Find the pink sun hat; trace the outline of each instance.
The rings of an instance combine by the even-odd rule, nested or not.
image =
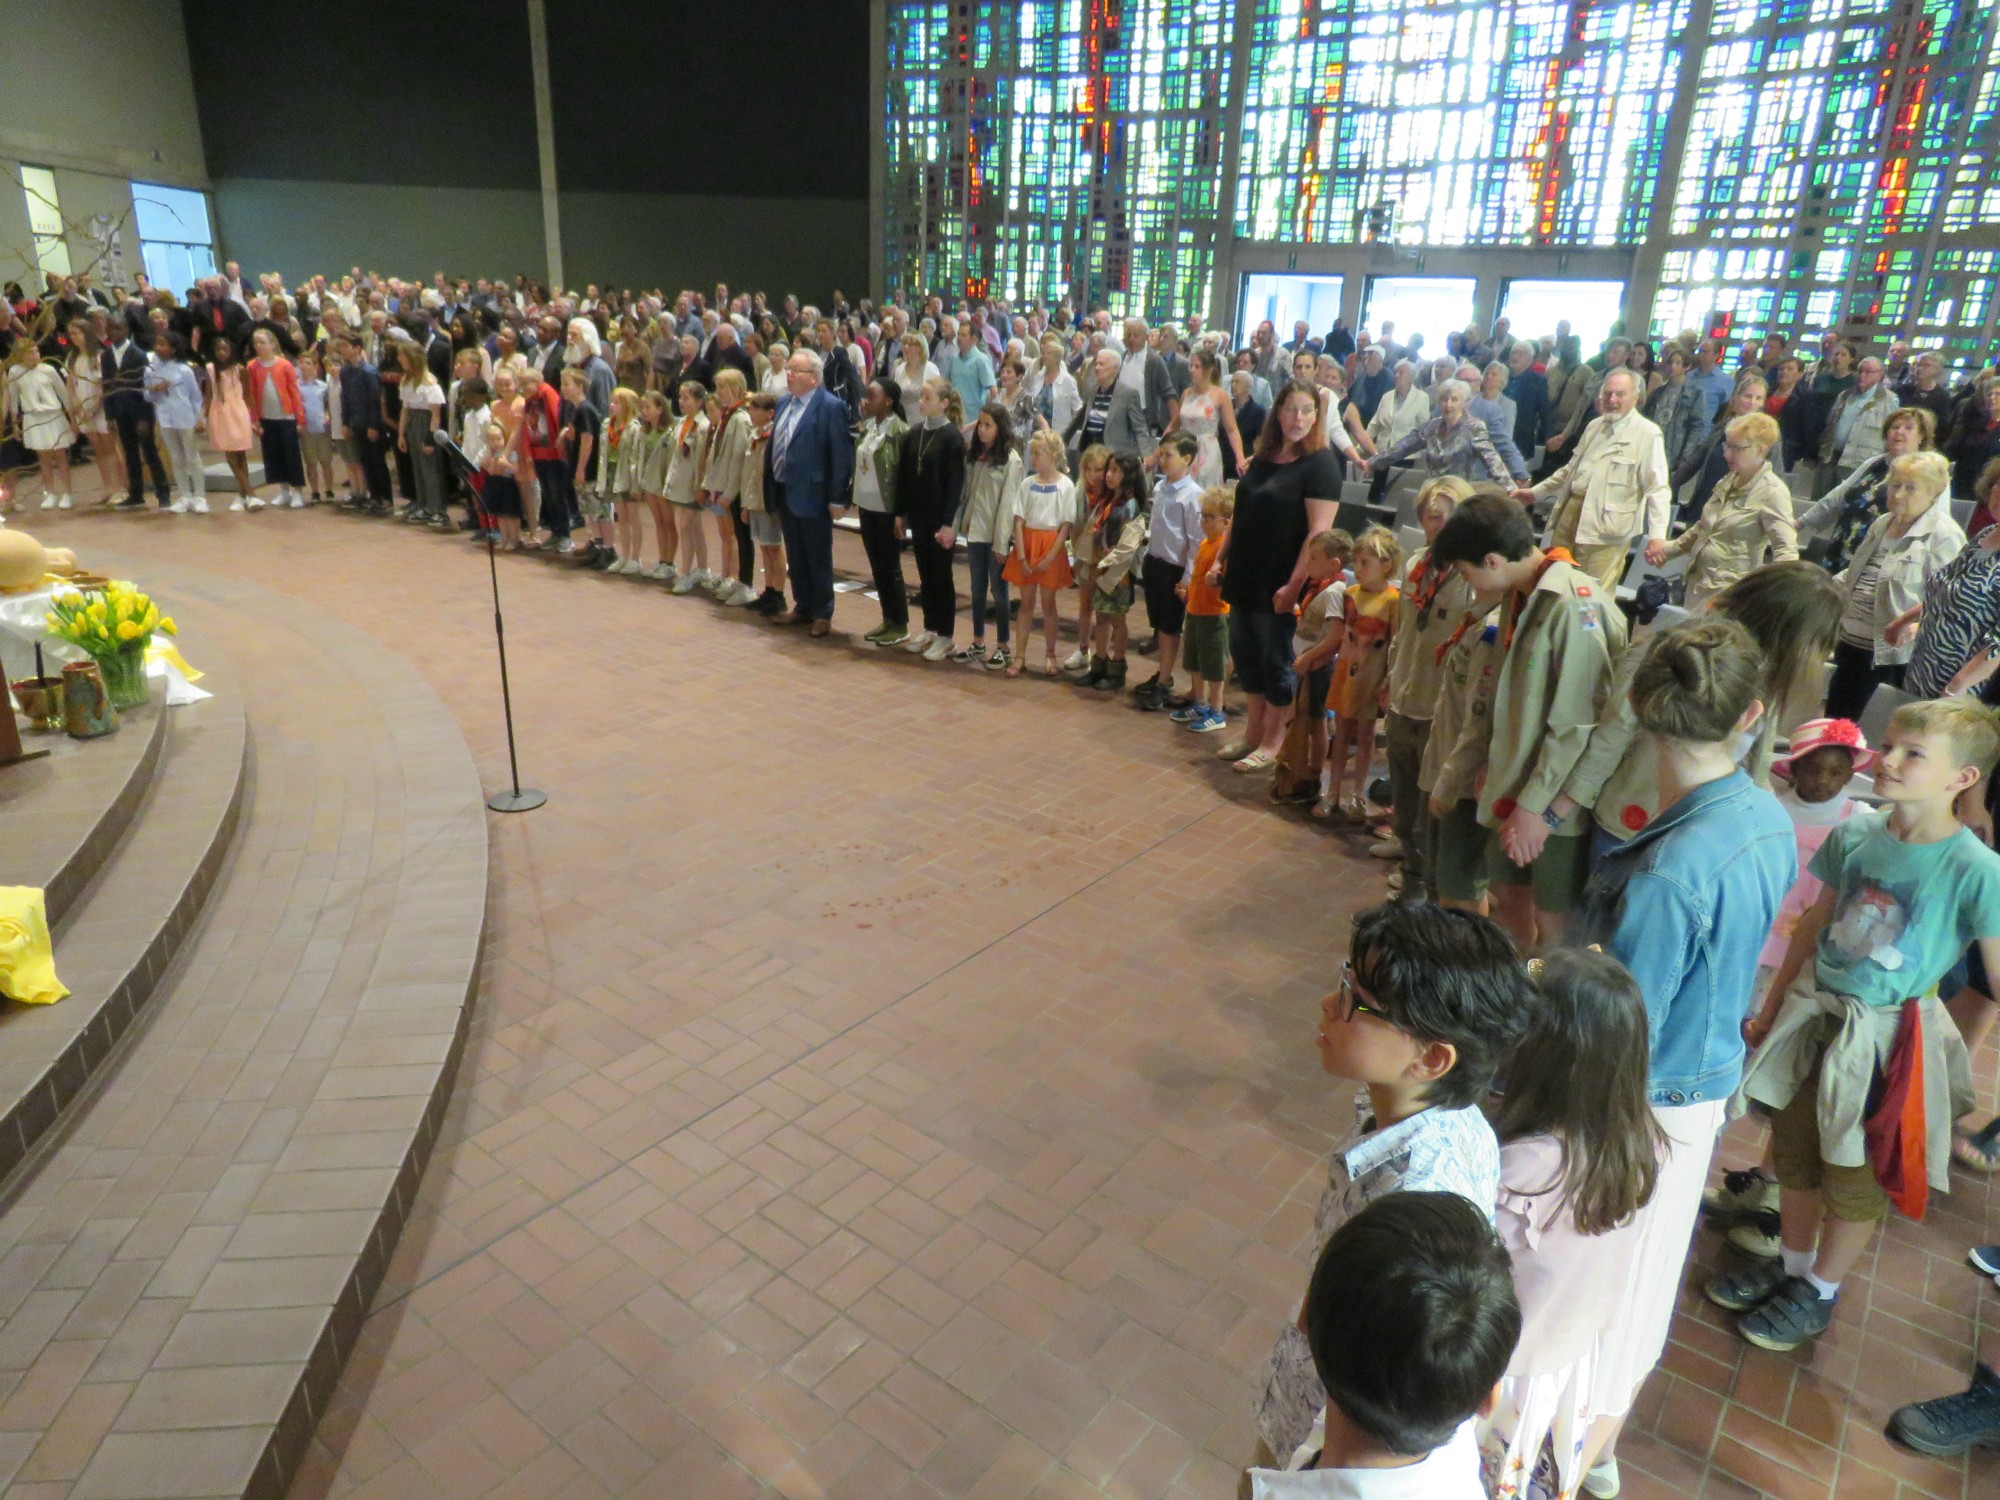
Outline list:
[[[1788,770],[1792,762],[1816,750],[1830,746],[1848,749],[1854,755],[1854,768],[1858,771],[1865,770],[1873,764],[1878,755],[1868,747],[1864,734],[1855,722],[1845,719],[1819,718],[1800,723],[1791,733],[1789,749],[1785,754],[1774,758],[1772,763],[1775,768]]]

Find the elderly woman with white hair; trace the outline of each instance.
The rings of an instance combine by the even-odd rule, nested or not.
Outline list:
[[[603,356],[601,338],[595,324],[587,317],[578,316],[570,319],[567,325],[564,365],[582,370],[586,380],[586,401],[602,420],[609,417],[611,396],[616,387],[615,372]]]
[[[1943,502],[1951,477],[1950,462],[1937,452],[1919,451],[1895,459],[1889,467],[1887,512],[1873,521],[1838,580],[1846,595],[1827,693],[1827,717],[1857,719],[1877,684],[1901,687],[1906,666],[1914,651],[1914,633],[1907,628],[1906,616],[1923,603],[1927,582],[1966,546],[1966,536]]]
[[[1435,416],[1374,456],[1369,466],[1377,476],[1420,450],[1432,476],[1454,475],[1475,483],[1489,480],[1502,486],[1511,486],[1514,481],[1488,433],[1486,423],[1465,412],[1471,392],[1467,383],[1454,377],[1436,383],[1430,393]]]

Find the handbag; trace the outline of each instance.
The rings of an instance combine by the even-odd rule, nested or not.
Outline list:
[[[1274,771],[1270,795],[1273,801],[1291,800],[1301,791],[1301,783],[1309,781],[1315,796],[1318,795],[1320,766],[1308,764],[1311,746],[1311,715],[1305,712],[1305,699],[1302,691],[1274,762]]]

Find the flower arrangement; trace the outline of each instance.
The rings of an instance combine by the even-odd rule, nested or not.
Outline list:
[[[145,648],[156,631],[178,634],[172,617],[162,615],[155,601],[129,581],[113,581],[102,588],[61,594],[54,599],[44,621],[51,634],[83,650],[98,664],[114,707],[134,707],[147,701],[147,686],[144,667]]]

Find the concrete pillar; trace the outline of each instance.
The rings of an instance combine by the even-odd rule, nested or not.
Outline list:
[[[540,174],[540,179],[547,274],[552,288],[564,284],[564,274],[549,67],[545,0],[527,0]]]

